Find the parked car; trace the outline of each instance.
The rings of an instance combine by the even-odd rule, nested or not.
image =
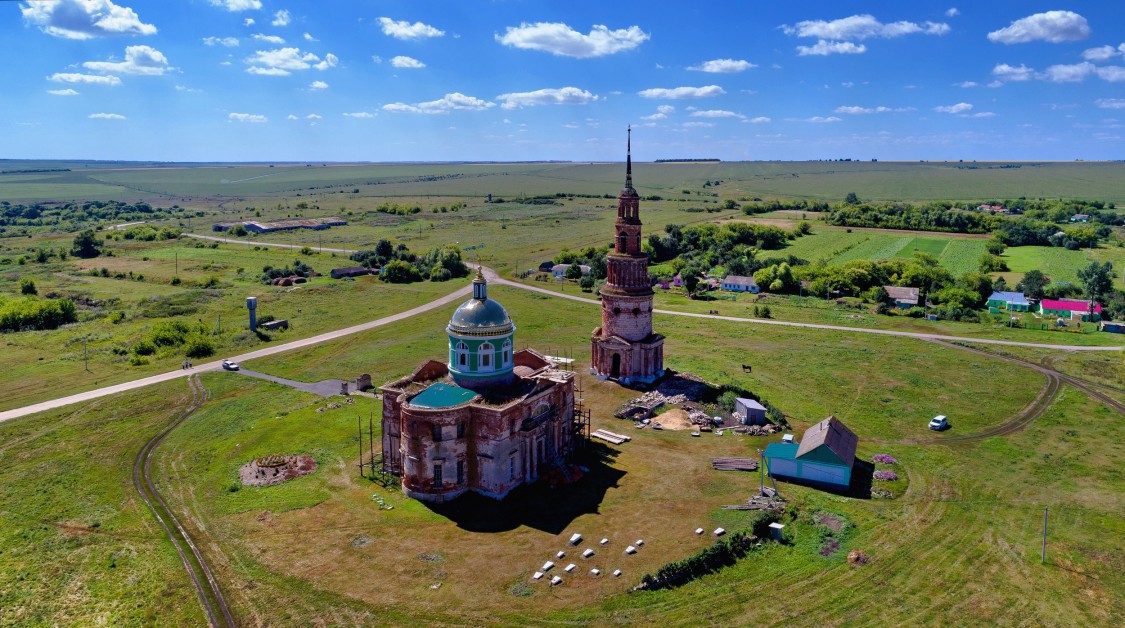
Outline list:
[[[233,371],[237,371],[240,369],[240,365],[238,363],[228,359],[224,359],[221,364],[222,368],[226,370]]]
[[[928,425],[931,430],[942,431],[949,427],[949,423],[947,417],[943,415],[939,415],[930,420]]]

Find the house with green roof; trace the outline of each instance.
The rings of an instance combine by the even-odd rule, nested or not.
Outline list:
[[[806,431],[799,443],[770,443],[764,453],[767,473],[774,477],[838,489],[845,489],[850,486],[852,470],[854,466],[858,437],[836,417],[830,416]]]

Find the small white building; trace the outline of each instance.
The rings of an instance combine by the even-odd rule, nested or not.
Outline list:
[[[556,279],[564,278],[571,264],[557,264],[552,267],[551,272]],[[591,268],[587,265],[579,265],[583,276],[589,275]]]
[[[764,425],[766,422],[766,409],[762,404],[755,400],[747,398],[737,398],[735,404],[736,412],[740,414],[744,417],[742,422],[746,425]]]

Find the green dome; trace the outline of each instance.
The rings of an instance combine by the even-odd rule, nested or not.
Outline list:
[[[450,333],[465,335],[499,335],[511,333],[514,329],[511,319],[503,306],[496,301],[488,298],[482,299],[474,298],[467,301],[458,308],[453,315],[447,328]]]

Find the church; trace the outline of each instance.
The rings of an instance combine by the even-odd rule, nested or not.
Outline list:
[[[428,361],[408,376],[381,386],[383,470],[401,477],[402,491],[412,498],[432,502],[447,502],[470,490],[500,500],[520,484],[533,483],[551,469],[566,464],[580,442],[582,426],[574,421],[574,372],[558,369],[554,363],[532,349],[514,351],[514,336],[516,328],[503,306],[487,296],[487,283],[480,270],[473,282],[473,297],[457,308],[446,328],[448,339],[448,362]]]
[[[607,281],[601,289],[602,325],[593,331],[591,337],[592,372],[602,379],[613,379],[625,385],[650,384],[664,375],[663,354],[664,337],[652,330],[653,292],[648,273],[648,257],[641,249],[640,196],[633,187],[631,167],[631,130],[627,145],[626,180],[618,199],[614,247],[607,257]]]

